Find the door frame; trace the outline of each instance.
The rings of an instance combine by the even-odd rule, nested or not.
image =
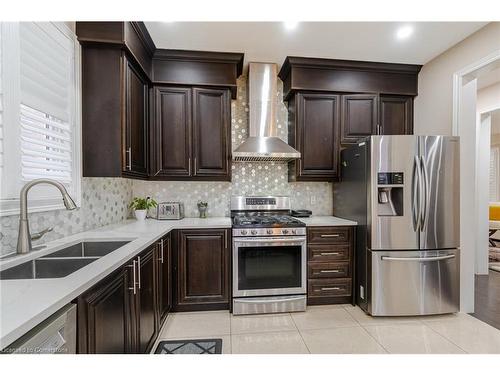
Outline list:
[[[465,141],[467,148],[473,149],[474,166],[471,172],[473,178],[470,180],[461,177],[460,185],[461,193],[461,202],[463,202],[468,198],[463,195],[466,188],[474,192],[471,204],[472,212],[464,210],[462,203],[460,211],[461,228],[468,228],[467,231],[461,230],[461,236],[460,243],[461,251],[460,298],[460,311],[468,313],[474,312],[474,282],[476,253],[475,248],[481,242],[480,237],[486,235],[487,228],[478,229],[478,224],[481,204],[484,204],[483,200],[489,198],[477,194],[477,187],[480,182],[478,174],[476,171],[479,159],[477,132],[477,120],[473,123],[476,128],[476,137],[461,138],[461,153],[463,152]],[[463,124],[461,117],[462,112],[467,110],[467,108],[463,108],[461,103],[464,92],[463,87],[485,72],[500,67],[500,49],[477,61],[466,66],[453,74],[453,94],[452,135],[459,136],[467,124]],[[483,234],[481,229],[485,229]],[[474,97],[474,106],[476,105]],[[461,159],[464,159],[463,154]]]

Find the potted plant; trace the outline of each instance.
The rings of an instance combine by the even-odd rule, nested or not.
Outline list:
[[[207,218],[207,212],[208,202],[204,201],[198,201],[197,205],[199,212],[199,217],[202,218]]]
[[[130,204],[129,207],[134,210],[134,214],[137,220],[141,221],[145,220],[147,214],[147,210],[151,208],[153,208],[157,206],[157,202],[149,197],[143,198],[135,197]]]

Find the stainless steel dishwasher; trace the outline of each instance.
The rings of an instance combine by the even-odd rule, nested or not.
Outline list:
[[[68,304],[50,317],[41,323],[3,350],[3,353],[22,354],[76,354],[76,304]]]

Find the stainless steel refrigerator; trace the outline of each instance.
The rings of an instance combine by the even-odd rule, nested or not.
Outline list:
[[[373,136],[342,151],[341,156],[341,182],[334,184],[334,215],[357,221],[355,261],[356,267],[354,286],[358,305],[369,314],[376,316],[397,316],[439,314],[458,311],[460,288],[459,274],[460,270],[460,212],[459,137],[397,135],[393,136]]]

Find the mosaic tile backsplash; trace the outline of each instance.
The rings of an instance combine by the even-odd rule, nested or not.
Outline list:
[[[53,231],[46,234],[41,240],[33,242],[33,246],[84,231],[125,220],[129,215],[128,205],[132,197],[132,180],[117,178],[82,178],[82,200],[81,207],[73,211],[61,210],[35,213],[29,214],[30,230],[34,233],[48,227],[54,227]],[[0,218],[0,239],[1,249],[0,254],[5,254],[15,251],[19,220],[19,214]]]
[[[82,206],[74,211],[59,210],[29,214],[30,228],[33,233],[48,227],[54,227],[54,231],[47,234],[41,240],[33,242],[34,246],[49,241],[61,238],[76,233],[125,220],[129,215],[128,204],[134,196],[150,196],[160,201],[180,201],[184,203],[186,217],[198,217],[198,212],[196,204],[199,200],[208,201],[208,215],[213,216],[229,216],[229,204],[231,195],[285,195],[291,197],[292,209],[311,209],[314,215],[331,215],[333,210],[333,197],[332,184],[323,182],[307,182],[288,183],[288,168],[286,163],[270,162],[240,162],[232,164],[232,182],[141,181],[118,178],[82,178]],[[232,101],[231,107],[232,117],[232,144],[233,150],[247,138],[248,129],[247,77],[239,77],[237,99]],[[0,217],[0,255],[15,252],[19,215]],[[287,110],[282,98],[282,82],[278,80],[278,97],[277,126],[280,138],[287,142]]]
[[[304,182],[288,183],[288,168],[286,163],[270,162],[235,162],[232,166],[232,182],[221,182],[133,181],[133,196],[150,196],[160,201],[180,201],[184,203],[186,217],[195,217],[199,215],[196,204],[200,199],[208,202],[208,215],[213,216],[229,216],[229,204],[231,195],[285,195],[291,197],[292,208],[312,210],[314,215],[331,215],[333,211],[333,197],[332,184],[324,182]],[[237,99],[232,101],[231,107],[232,119],[232,125],[231,129],[233,150],[239,146],[247,137],[248,127],[247,78],[243,76],[238,79]],[[281,139],[287,142],[287,110],[282,97],[282,83],[278,78],[278,101],[277,122],[278,134]]]

